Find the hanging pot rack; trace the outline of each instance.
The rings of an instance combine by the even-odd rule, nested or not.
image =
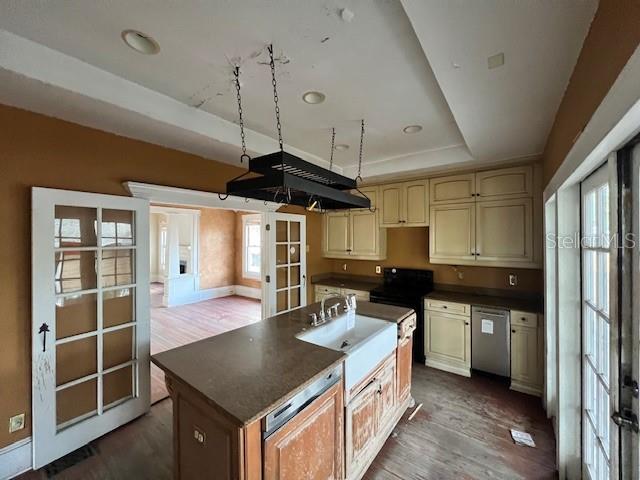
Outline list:
[[[370,199],[358,189],[358,181],[362,180],[361,171],[364,128],[364,119],[361,123],[358,175],[355,180],[332,171],[335,129],[332,129],[332,137],[330,170],[320,167],[284,150],[273,53],[273,45],[268,45],[271,69],[277,133],[280,151],[252,158],[246,152],[243,115],[239,80],[240,70],[238,65],[234,68],[242,146],[241,163],[248,160],[248,170],[242,174],[227,182],[226,196],[220,195],[221,200],[231,195],[302,206],[311,210],[318,206],[320,210],[360,208],[372,209]],[[350,193],[355,190],[360,194]]]

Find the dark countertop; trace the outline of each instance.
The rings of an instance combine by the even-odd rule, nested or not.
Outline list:
[[[152,362],[165,371],[198,391],[206,401],[225,413],[241,427],[263,417],[279,404],[296,393],[343,361],[345,354],[299,340],[294,336],[309,326],[309,313],[320,311],[317,303],[215,336],[151,356]],[[357,313],[399,323],[414,311],[406,308],[362,302],[358,302]],[[326,301],[326,306],[336,303],[338,298]]]
[[[427,298],[438,300],[469,304],[477,306],[495,307],[541,314],[544,313],[542,297],[538,298],[528,297],[530,298],[523,298],[500,295],[483,295],[456,291],[440,290],[436,289],[425,296]]]
[[[312,277],[311,282],[316,285],[322,285],[336,287],[354,289],[352,290],[370,291],[382,284],[382,278],[355,275],[333,274],[320,274]]]

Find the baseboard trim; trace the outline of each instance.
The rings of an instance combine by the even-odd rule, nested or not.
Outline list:
[[[260,288],[250,287],[242,285],[235,285],[235,295],[256,299],[261,299],[262,295],[262,289]]]
[[[461,367],[457,367],[446,364],[427,358],[425,361],[425,365],[429,367],[434,368],[463,376],[467,377],[471,377],[471,372],[470,368]]]
[[[0,480],[8,480],[32,469],[32,447],[31,438],[28,437],[24,439],[0,449]]]
[[[517,382],[512,381],[511,384],[510,389],[518,392],[540,397],[542,396],[542,390],[540,387],[532,386],[525,384]]]

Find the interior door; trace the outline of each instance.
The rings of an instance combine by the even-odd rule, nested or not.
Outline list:
[[[263,307],[265,316],[270,316],[286,312],[307,305],[306,244],[306,217],[301,215],[278,213],[267,213],[263,219],[265,244],[263,251],[268,254],[264,256],[263,270],[266,274],[263,284],[266,291],[264,296]]]
[[[605,165],[583,181],[581,186],[582,208],[582,348],[582,458],[584,478],[602,480],[612,478],[612,470],[617,468],[619,460],[619,428],[610,418],[616,408],[618,355],[616,343],[610,342],[613,333],[611,311],[611,290],[610,278],[611,252],[610,237],[611,211],[609,169]]]
[[[32,353],[33,467],[39,468],[148,411],[149,403],[149,208],[147,200],[115,196],[39,188],[32,189]]]

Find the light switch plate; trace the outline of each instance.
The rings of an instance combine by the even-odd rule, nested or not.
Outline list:
[[[516,274],[509,274],[509,285],[512,286],[517,286],[518,282],[518,278]]]
[[[22,413],[9,418],[9,432],[12,433],[22,429],[25,427],[25,415],[26,414]]]

